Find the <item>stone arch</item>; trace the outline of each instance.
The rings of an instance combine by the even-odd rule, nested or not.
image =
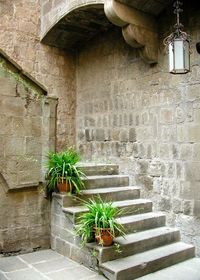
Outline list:
[[[43,11],[42,17],[41,36],[41,41],[46,44],[63,49],[71,50],[72,51],[77,48],[81,46],[99,33],[108,30],[112,25],[108,20],[104,12],[104,0],[93,1],[91,0],[87,0],[85,1],[67,1],[63,1],[64,3],[61,2],[57,8],[52,5],[50,12],[45,13],[44,5],[42,9]]]

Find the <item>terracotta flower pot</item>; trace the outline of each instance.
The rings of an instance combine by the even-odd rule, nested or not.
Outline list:
[[[107,246],[111,246],[113,243],[113,237],[111,233],[109,228],[105,228],[104,230],[103,228],[99,230],[95,229],[95,236],[96,240],[99,245]]]
[[[63,192],[69,192],[73,193],[74,189],[74,187],[72,184],[70,189],[70,185],[67,181],[66,183],[66,179],[60,179],[57,185],[58,189],[60,193]]]

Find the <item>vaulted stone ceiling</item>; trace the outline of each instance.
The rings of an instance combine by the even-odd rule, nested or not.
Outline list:
[[[56,47],[63,49],[74,50],[81,47],[86,43],[92,38],[98,34],[102,32],[106,32],[113,24],[108,20],[104,12],[104,0],[97,0],[91,4],[91,0],[80,1],[78,0],[77,3],[81,2],[81,5],[78,5],[69,10],[63,11],[65,8],[65,6],[56,7],[56,10],[59,11],[60,15],[54,15],[55,19],[54,23],[48,19],[44,29],[42,33],[41,39],[43,43]],[[164,9],[170,5],[173,0],[115,0],[117,1],[153,16],[158,16]],[[45,21],[44,17],[43,15],[42,22]],[[53,13],[50,10],[50,17]],[[65,1],[60,1],[61,3]],[[85,3],[82,5],[83,1]]]
[[[96,5],[80,7],[68,13],[55,24],[48,32],[44,38],[43,37],[41,41],[49,45],[68,50],[74,50],[81,47],[86,42],[87,42],[96,35],[100,33],[108,30],[112,25],[108,20],[105,15],[103,7],[103,4],[96,4]]]

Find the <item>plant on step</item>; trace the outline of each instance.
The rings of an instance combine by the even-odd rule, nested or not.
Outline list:
[[[80,157],[78,153],[74,148],[70,147],[66,151],[62,151],[57,153],[53,152],[49,152],[47,157],[48,159],[45,165],[47,169],[45,177],[47,181],[47,188],[48,192],[52,192],[58,190],[61,192],[78,193],[84,186],[83,178],[87,176],[82,172],[80,167],[77,166],[77,164],[80,160]]]
[[[95,199],[89,199],[89,201],[84,201],[83,204],[87,209],[88,211],[82,214],[78,218],[78,224],[76,228],[76,231],[79,236],[81,236],[83,246],[87,242],[88,242],[95,238],[98,243],[103,246],[108,246],[113,244],[113,239],[116,234],[120,235],[124,237],[125,235],[125,231],[123,226],[117,222],[116,218],[122,214],[123,210],[113,206],[113,202],[104,202],[98,195]]]

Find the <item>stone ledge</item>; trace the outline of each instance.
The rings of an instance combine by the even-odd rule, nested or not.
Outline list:
[[[22,79],[28,80],[26,81],[31,84],[32,84],[40,89],[44,95],[47,95],[47,89],[38,81],[34,78],[27,72],[23,70],[19,64],[18,64],[10,57],[0,48],[0,59],[3,60],[3,65],[7,65],[8,68],[13,69],[15,68],[15,72],[17,70],[18,73],[16,74]]]
[[[3,188],[5,192],[14,193],[14,192],[29,191],[35,190],[43,184],[40,182],[31,182],[17,185],[12,183],[10,183],[9,179],[6,177],[1,173],[0,174],[0,184]]]

